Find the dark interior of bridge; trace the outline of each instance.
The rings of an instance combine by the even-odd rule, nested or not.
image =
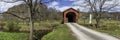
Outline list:
[[[74,12],[70,12],[66,14],[67,22],[75,22],[75,20],[76,16]]]

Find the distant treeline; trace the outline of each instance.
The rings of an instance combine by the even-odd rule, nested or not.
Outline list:
[[[101,19],[105,19],[112,20],[120,20],[120,12],[103,12],[101,15]],[[89,13],[91,12],[81,12],[80,15],[81,19],[83,17],[89,18]],[[96,17],[94,13],[93,16],[94,19]]]

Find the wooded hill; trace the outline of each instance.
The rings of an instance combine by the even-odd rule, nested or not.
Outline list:
[[[9,21],[11,20],[14,21],[12,20],[19,21],[17,20],[22,21],[29,21],[29,10],[28,12],[29,9],[27,5],[25,4],[20,4],[22,5],[18,5],[11,8],[6,12],[5,12],[1,15],[5,18],[1,20],[4,21],[10,20]],[[38,4],[37,7],[38,12],[37,10],[35,14],[34,12],[34,20],[37,21],[50,20],[61,20],[62,19],[61,16],[62,18],[62,13],[59,11],[53,8],[47,8],[44,4],[40,5],[42,4]]]

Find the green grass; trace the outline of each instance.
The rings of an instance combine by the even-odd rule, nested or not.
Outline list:
[[[95,30],[109,34],[116,37],[120,38],[120,21],[112,20],[106,20],[102,19],[99,25],[104,25],[98,28],[94,27],[95,26],[90,27],[88,26],[89,22],[88,18],[87,20],[86,18],[85,22],[86,20],[85,25],[83,21],[85,21],[81,19],[80,19],[79,20],[79,24],[80,24],[87,27],[92,29]],[[96,23],[94,18],[92,21],[92,24],[95,24]]]
[[[29,33],[21,33],[9,32],[0,32],[0,40],[29,40]]]
[[[43,37],[42,40],[75,40],[76,39],[72,34],[72,32],[67,28],[68,27],[62,24],[61,25],[59,21],[52,21],[54,22],[50,21],[42,21],[41,23],[35,22],[35,28],[34,26],[35,30],[48,29],[50,29],[53,25],[57,25],[57,29],[56,27],[54,30]],[[19,32],[18,33],[14,32],[0,32],[0,40],[29,40],[29,33],[25,33],[21,32],[23,33]],[[25,24],[21,22],[19,25],[21,27],[20,31],[29,31],[29,25]]]
[[[72,34],[72,33],[67,27],[67,26],[60,24],[59,25],[56,29],[52,30],[54,31],[46,35],[41,39],[43,40],[76,40],[76,39]]]
[[[95,29],[95,30],[106,33],[110,35],[114,36],[118,38],[120,38],[120,30],[119,29],[108,31],[110,30],[101,30]]]
[[[35,22],[34,25],[34,29],[37,30],[42,30],[43,29],[44,30],[49,29],[54,25],[59,22],[57,21],[42,21],[40,22]],[[29,25],[22,22],[20,22],[19,25],[21,27],[20,31],[29,31],[30,27],[29,29]]]

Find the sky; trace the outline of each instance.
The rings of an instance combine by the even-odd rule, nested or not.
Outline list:
[[[23,1],[17,1],[19,2],[12,3],[0,2],[0,13],[5,12],[10,8],[12,8],[12,7],[23,3]]]
[[[48,6],[48,8],[54,8],[61,11],[62,13],[65,10],[69,8],[73,8],[76,9],[76,10],[79,9],[80,11],[87,12],[87,11],[90,11],[88,10],[89,9],[89,7],[81,7],[86,4],[85,3],[83,3],[84,0],[57,0],[57,1],[54,1],[46,4]],[[13,6],[16,6],[19,5],[23,3],[23,1],[19,1],[14,3],[6,3],[6,2],[3,2],[0,0],[0,13],[7,11],[9,8],[12,8]],[[120,6],[118,6],[109,11],[117,11],[118,12],[120,11]],[[112,1],[111,0],[106,2],[106,4],[112,4],[114,1]],[[5,1],[13,1],[13,0],[5,0]],[[120,0],[117,0],[118,2],[120,2]],[[75,5],[78,5],[78,6],[75,6]],[[80,6],[79,6],[80,5]],[[82,6],[81,6],[82,5]]]

